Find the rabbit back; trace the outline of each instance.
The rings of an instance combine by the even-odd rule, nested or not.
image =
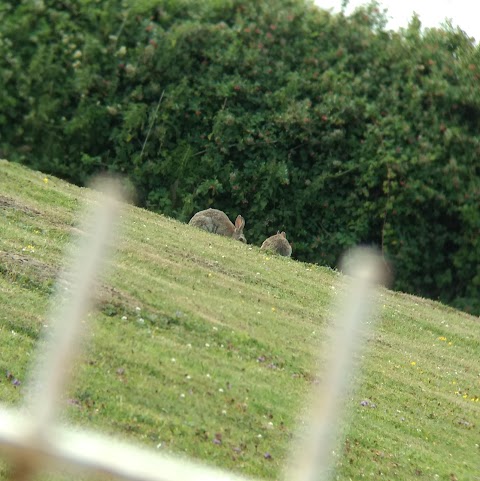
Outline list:
[[[245,242],[247,242],[243,234],[243,228],[245,224],[243,217],[239,215],[236,220],[235,225],[230,221],[228,217],[224,212],[217,209],[210,208],[199,212],[198,212],[190,219],[189,224],[215,234],[233,238]]]
[[[281,232],[266,239],[262,244],[261,249],[270,251],[279,255],[287,257],[290,257],[292,253],[292,248],[286,237],[285,232]]]

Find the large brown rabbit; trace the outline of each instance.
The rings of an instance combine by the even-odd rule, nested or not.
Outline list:
[[[290,257],[292,253],[292,248],[290,244],[286,238],[286,233],[282,231],[282,232],[275,235],[271,236],[264,241],[261,247],[261,249],[267,250],[282,256]]]
[[[227,215],[222,211],[210,208],[209,209],[198,212],[190,219],[189,224],[212,233],[235,239],[240,241],[246,244],[246,239],[243,233],[245,222],[244,218],[240,215],[238,215],[235,221],[235,225],[231,223]]]

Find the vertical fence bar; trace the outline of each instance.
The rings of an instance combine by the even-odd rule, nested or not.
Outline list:
[[[386,280],[385,264],[382,258],[370,249],[358,248],[347,255],[348,263],[345,267],[348,277],[346,290],[340,298],[336,308],[336,318],[327,348],[329,352],[324,367],[321,371],[321,379],[313,394],[312,405],[306,417],[306,428],[299,434],[299,448],[293,450],[295,456],[287,470],[287,480],[292,481],[325,481],[330,478],[333,464],[332,453],[335,447],[345,397],[352,389],[352,379],[357,367],[354,362],[362,348],[364,340],[361,332],[367,318],[371,316],[374,305],[374,290],[376,285]]]
[[[49,442],[49,435],[70,370],[82,337],[82,326],[92,305],[92,301],[97,276],[106,261],[108,249],[113,242],[121,204],[120,188],[112,181],[100,181],[96,186],[104,192],[93,192],[97,198],[96,207],[87,215],[83,225],[84,236],[79,239],[78,252],[72,256],[74,260],[71,268],[63,274],[58,284],[49,324],[52,328],[44,349],[37,357],[37,363],[30,378],[29,387],[24,408],[30,418],[30,430],[27,441],[30,447],[30,456],[22,456],[15,461],[11,480],[18,481],[27,479],[40,460],[33,455],[36,445]]]

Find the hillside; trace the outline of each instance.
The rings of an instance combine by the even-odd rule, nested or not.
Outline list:
[[[124,228],[108,275],[98,283],[98,310],[90,316],[90,335],[65,401],[65,418],[69,422],[120,436],[166,452],[181,453],[249,475],[278,479],[302,402],[316,376],[315,360],[324,327],[331,314],[331,302],[343,286],[342,276],[330,269],[266,255],[257,248],[208,234],[162,216],[127,205],[123,216]],[[361,386],[348,400],[349,415],[342,452],[337,453],[338,479],[475,480],[480,470],[479,428],[480,416],[480,319],[427,300],[383,290],[381,301],[381,315],[363,361]],[[92,192],[3,160],[0,164],[0,357],[0,402],[11,405],[20,403],[31,356],[41,333],[47,329],[48,305],[56,276],[66,261],[63,255],[72,235],[82,235],[78,226],[82,204],[93,200]]]

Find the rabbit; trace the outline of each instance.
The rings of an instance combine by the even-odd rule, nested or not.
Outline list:
[[[210,208],[209,209],[198,212],[190,219],[189,224],[212,233],[235,239],[245,243],[247,242],[243,232],[245,221],[241,215],[238,215],[235,221],[235,225],[231,223],[227,215],[222,211]]]
[[[292,253],[292,248],[286,237],[286,233],[282,231],[281,233],[277,232],[277,234],[269,237],[262,243],[261,249],[268,250],[274,253],[278,254],[282,256],[290,257]]]

